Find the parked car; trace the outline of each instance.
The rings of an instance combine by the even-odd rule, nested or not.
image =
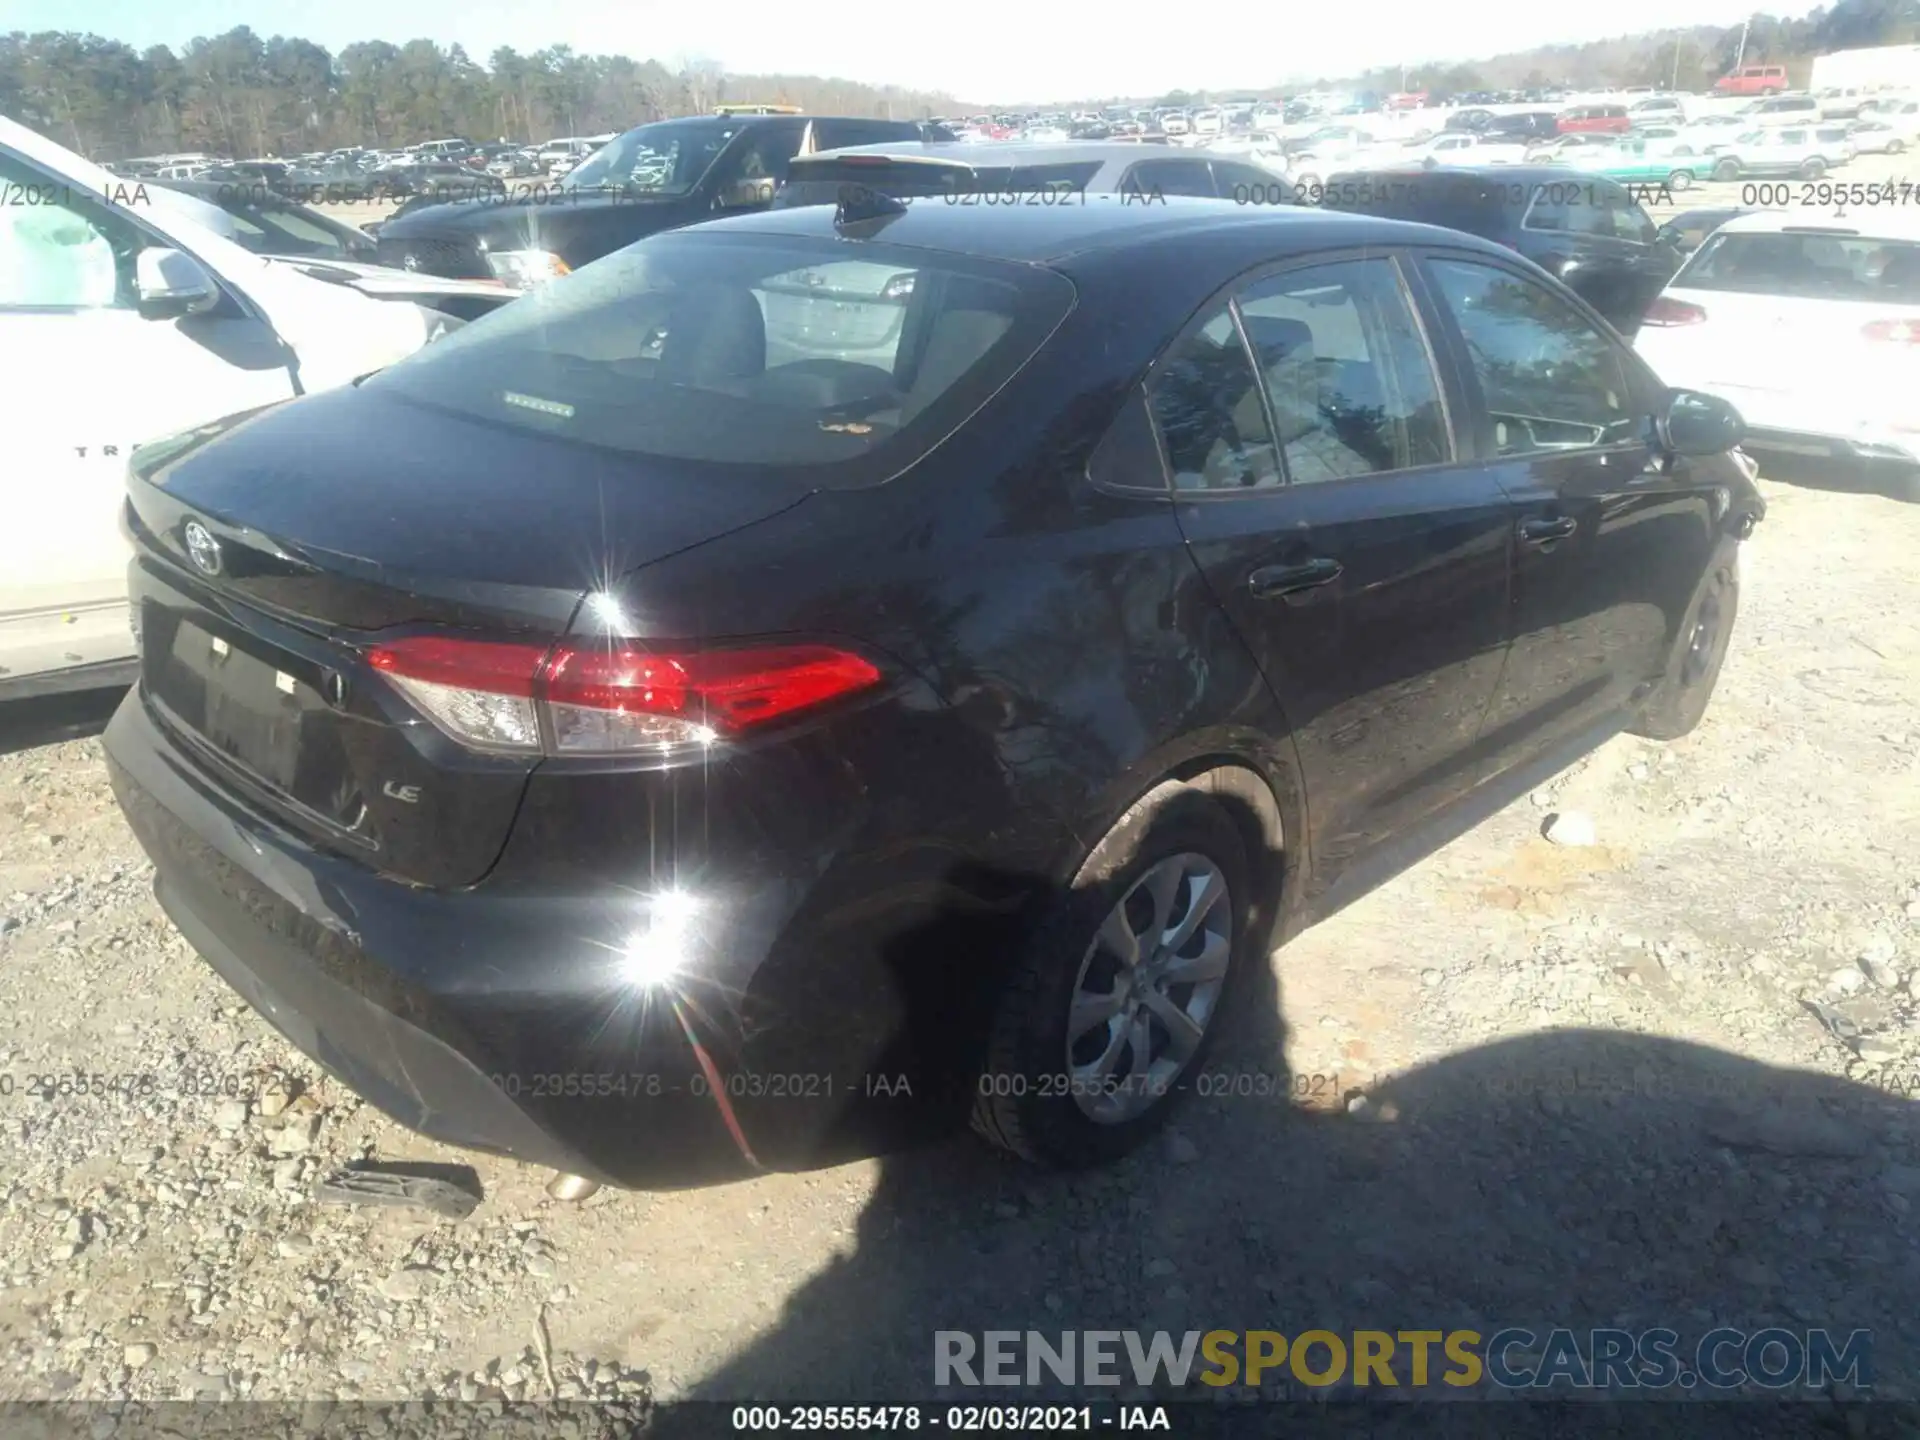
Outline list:
[[[1762,456],[1770,452],[1859,461],[1889,474],[1902,498],[1920,502],[1920,421],[1912,398],[1920,392],[1920,226],[1909,209],[1866,206],[1840,218],[1787,211],[1750,213],[1727,221],[1697,250],[1652,307],[1635,345],[1665,378],[1722,396],[1739,407],[1751,424],[1748,446]]]
[[[1820,141],[1811,129],[1795,127],[1778,129],[1756,129],[1742,134],[1733,141],[1713,144],[1709,152],[1714,162],[1712,178],[1719,181],[1786,176],[1815,180],[1845,160],[1842,147]]]
[[[1759,100],[1745,107],[1740,113],[1750,125],[1761,126],[1786,125],[1811,125],[1821,118],[1820,103],[1808,95],[1784,95]]]
[[[913,142],[860,146],[795,157],[772,207],[778,209],[837,204],[844,186],[858,185],[901,199],[974,197],[985,203],[1058,202],[1068,197],[1120,192],[1147,201],[1172,196],[1236,199],[1243,203],[1293,203],[1293,188],[1284,170],[1203,150],[1167,152],[1124,142],[1069,142],[1053,144],[1012,141],[983,150],[958,151],[951,145]]]
[[[1558,113],[1557,126],[1562,134],[1592,133],[1623,134],[1631,130],[1632,122],[1626,106],[1616,104],[1587,104],[1570,106]]]
[[[1673,123],[1685,122],[1686,104],[1680,96],[1666,94],[1655,94],[1642,97],[1631,102],[1627,107],[1631,125],[1636,129],[1646,124]]]
[[[1722,95],[1748,95],[1769,96],[1776,95],[1788,88],[1787,72],[1783,65],[1757,65],[1742,68],[1716,80],[1713,90]]]
[[[767,207],[794,156],[844,145],[921,141],[917,123],[834,116],[698,116],[639,126],[599,149],[553,193],[529,193],[503,203],[426,206],[387,220],[378,234],[380,262],[457,278],[495,278],[519,290],[558,277],[649,234],[714,217]]]
[[[1717,164],[1716,157],[1697,154],[1649,140],[1629,137],[1609,145],[1578,148],[1565,155],[1561,162],[1583,175],[1597,175],[1625,183],[1656,184],[1676,191],[1688,189],[1695,181],[1710,178]]]
[[[135,187],[11,120],[0,117],[0,188],[39,201],[0,208],[0,328],[8,355],[7,458],[0,475],[10,520],[0,531],[0,698],[126,683],[132,676],[133,639],[126,600],[125,547],[117,528],[125,466],[135,446],[296,394],[343,384],[416,350],[460,323],[409,304],[388,304],[255,256],[225,237],[223,211],[154,182]]]
[[[1558,135],[1558,113],[1550,111],[1533,111],[1529,112],[1496,115],[1482,132],[1488,140],[1508,140],[1530,143]]]
[[[297,1046],[405,1125],[606,1184],[671,1185],[820,1163],[965,1123],[1026,1160],[1080,1166],[1135,1149],[1165,1120],[1273,944],[1365,889],[1410,846],[1620,724],[1656,739],[1686,734],[1704,715],[1736,616],[1738,543],[1762,513],[1730,406],[1668,389],[1579,298],[1490,241],[1348,215],[1176,200],[1144,210],[1110,194],[1069,207],[905,205],[871,196],[656,235],[349,390],[280,406],[154,456],[128,479],[144,670],[104,737],[114,792],[156,868],[159,902],[201,954]],[[813,354],[774,366],[762,347],[760,295],[777,280],[874,265],[914,277],[892,368],[841,360],[842,301],[823,295]]]
[[[1447,116],[1443,128],[1449,131],[1476,133],[1483,131],[1490,127],[1498,117],[1495,112],[1480,106],[1473,106],[1456,110]]]
[[[1325,205],[1341,210],[1444,226],[1486,238],[1513,250],[1562,280],[1624,334],[1632,335],[1642,313],[1678,268],[1682,253],[1662,236],[1643,206],[1617,181],[1554,164],[1487,167],[1449,167],[1440,171],[1378,170],[1336,174],[1325,183]]]
[[[1877,115],[1857,121],[1850,128],[1848,138],[1857,153],[1898,154],[1920,141],[1920,107],[1916,107],[1916,114],[1909,115],[1898,112]]]

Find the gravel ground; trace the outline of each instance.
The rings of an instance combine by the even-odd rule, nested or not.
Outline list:
[[[1278,954],[1269,998],[1251,1007],[1211,1065],[1233,1093],[1193,1103],[1163,1144],[1105,1173],[1065,1178],[1028,1173],[967,1139],[930,1151],[691,1193],[548,1200],[541,1174],[414,1138],[313,1070],[192,956],[150,899],[150,871],[112,803],[98,755],[98,700],[20,706],[0,720],[0,1399],[516,1397],[930,1399],[932,1331],[942,1328],[1497,1328],[1503,1324],[1872,1329],[1879,1395],[1920,1398],[1920,1015],[1920,630],[1920,511],[1872,494],[1767,482],[1772,513],[1750,546],[1736,643],[1706,725],[1671,747],[1621,738]],[[306,1189],[320,1170],[359,1157],[475,1165],[486,1199],[466,1220],[316,1205]],[[29,1077],[80,1072],[87,1092],[35,1098]]]

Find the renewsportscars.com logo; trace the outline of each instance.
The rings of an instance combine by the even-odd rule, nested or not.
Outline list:
[[[1767,1390],[1824,1389],[1836,1381],[1862,1389],[1872,1386],[1872,1332],[1713,1329],[1688,1346],[1674,1329],[1505,1329],[1486,1335],[1474,1330],[1308,1330],[1293,1336],[1267,1330],[1154,1331],[935,1331],[934,1384],[942,1386],[1249,1386],[1290,1381],[1317,1389],[1349,1382],[1355,1388],[1475,1387],[1487,1383],[1503,1389],[1639,1390],[1665,1388],[1727,1390],[1754,1385]]]

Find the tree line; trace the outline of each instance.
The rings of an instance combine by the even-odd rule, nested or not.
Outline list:
[[[729,74],[713,61],[579,55],[565,45],[527,53],[499,48],[482,65],[458,45],[442,46],[430,40],[355,42],[336,53],[299,37],[262,37],[244,25],[219,36],[195,39],[176,52],[163,45],[140,50],[116,40],[73,32],[13,33],[0,38],[0,112],[96,160],[196,150],[236,158],[297,154],[355,145],[388,148],[444,137],[536,143],[559,135],[597,135],[672,115],[708,113],[719,103],[790,103],[815,112],[916,119],[954,111],[952,96],[811,76]]]
[[[1223,99],[1278,99],[1312,89],[1381,93],[1424,91],[1450,95],[1476,91],[1566,88],[1575,90],[1646,85],[1699,91],[1740,64],[1786,64],[1795,83],[1806,84],[1813,56],[1831,51],[1920,42],[1920,0],[1840,0],[1797,17],[1755,13],[1746,25],[1702,26],[1637,33],[1584,43],[1548,45],[1469,61],[1432,61],[1380,67],[1347,76],[1322,75],[1247,92],[1176,90],[1154,99],[1161,105],[1213,104]]]

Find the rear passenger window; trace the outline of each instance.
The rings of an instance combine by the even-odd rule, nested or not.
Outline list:
[[[1495,452],[1504,457],[1617,444],[1635,437],[1640,421],[1622,359],[1614,344],[1577,311],[1542,286],[1495,267],[1467,261],[1432,260],[1427,267],[1465,342],[1491,419]]]
[[[1163,443],[1176,490],[1237,490],[1279,485],[1281,469],[1269,435],[1261,388],[1229,309],[1223,305],[1196,331],[1178,345],[1152,385],[1150,403]]]
[[[1437,379],[1392,261],[1372,258],[1284,272],[1255,282],[1238,296],[1243,327],[1260,366],[1289,483],[1312,483],[1446,462],[1450,457],[1450,442]]]

